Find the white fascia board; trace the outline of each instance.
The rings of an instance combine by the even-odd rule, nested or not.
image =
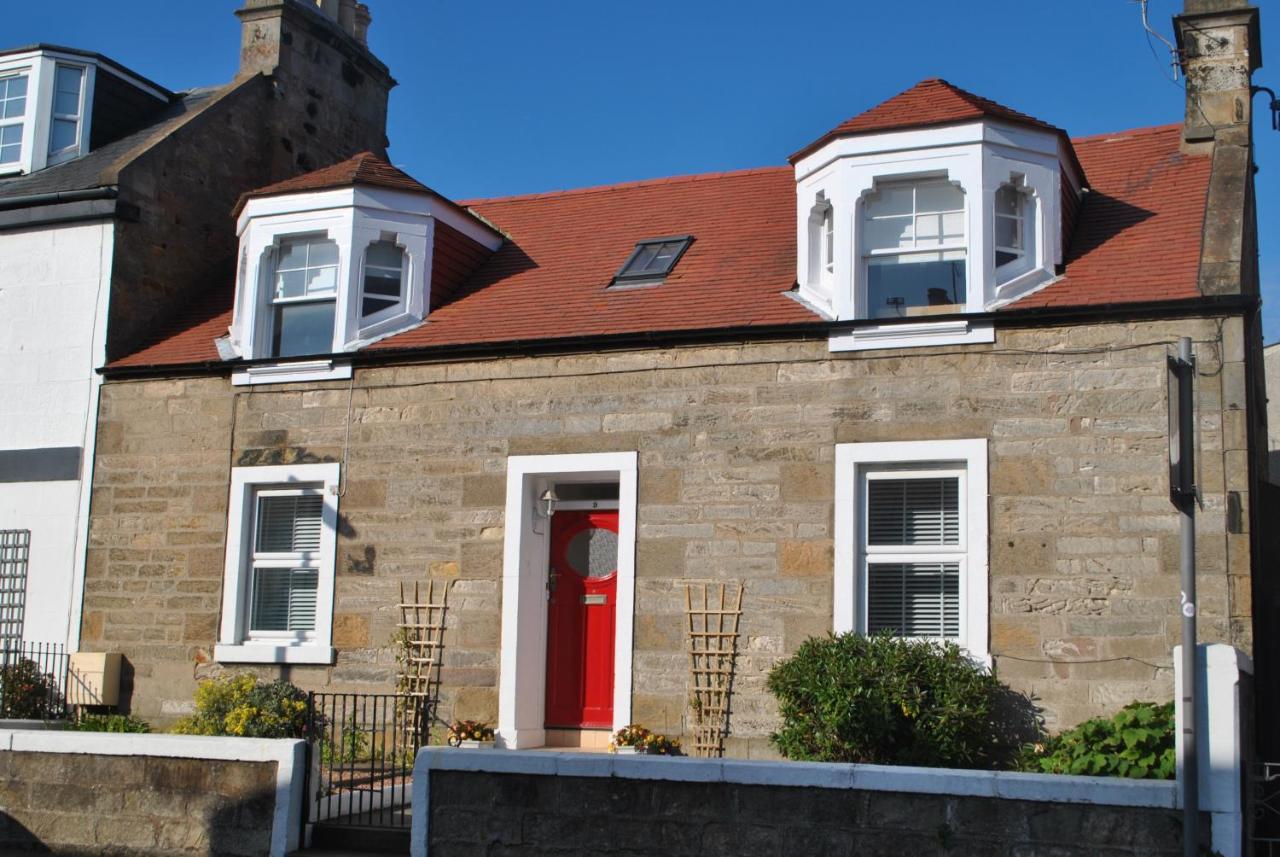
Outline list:
[[[438,196],[377,187],[356,187],[356,204],[363,207],[402,212],[415,212],[432,217],[450,226],[490,250],[497,250],[503,243],[503,236],[495,230],[475,217],[467,214],[456,205]]]
[[[836,159],[860,156],[909,152],[921,149],[933,149],[954,146],[964,146],[982,143],[986,139],[983,121],[932,128],[891,131],[838,138],[796,162],[795,169],[798,182]]]
[[[244,386],[305,381],[313,382],[350,379],[352,375],[352,366],[350,362],[337,362],[330,360],[311,360],[307,361],[290,361],[268,364],[258,364],[232,373],[232,386]]]
[[[293,216],[297,220],[314,219],[315,212],[328,210],[353,208],[355,204],[354,188],[340,188],[320,191],[284,194],[276,196],[254,198],[247,201],[237,220],[237,234],[243,235],[251,220]]]

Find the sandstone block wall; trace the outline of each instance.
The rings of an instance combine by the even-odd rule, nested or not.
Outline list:
[[[344,462],[334,617],[335,666],[261,670],[315,689],[391,691],[396,673],[392,646],[399,582],[431,577],[451,584],[440,716],[496,719],[506,459],[508,455],[639,450],[639,486],[633,719],[678,734],[688,717],[683,595],[685,582],[733,580],[747,585],[729,748],[734,755],[766,754],[775,708],[763,685],[771,665],[832,625],[834,447],[845,442],[977,437],[990,439],[990,648],[999,677],[1036,698],[1055,729],[1135,700],[1172,697],[1171,647],[1178,642],[1178,523],[1167,496],[1165,344],[1192,334],[1200,357],[1198,413],[1205,506],[1199,517],[1200,638],[1250,648],[1248,484],[1243,336],[1238,318],[999,330],[995,345],[832,355],[824,339],[476,360],[360,369],[352,382],[234,389],[220,376],[109,382],[103,388],[83,623],[84,649],[124,651],[132,672],[131,705],[141,715],[162,720],[188,708],[197,679],[220,669],[211,663],[219,616],[230,467],[315,460]]]
[[[7,751],[0,753],[0,851],[6,854],[30,851],[80,857],[108,854],[124,857],[168,857],[175,855],[226,857],[257,857],[269,853],[275,800],[276,763]]]
[[[1181,855],[1180,816],[1173,810],[819,788],[657,781],[630,779],[434,771],[430,772],[429,853],[435,857],[468,857],[486,855],[618,854],[669,857],[833,855],[857,854],[861,857],[975,854],[1009,857],[1038,854],[1072,857]]]

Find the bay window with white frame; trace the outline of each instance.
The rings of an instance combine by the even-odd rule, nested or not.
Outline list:
[[[286,663],[331,663],[331,621],[336,548],[338,464],[303,465],[234,468],[232,476],[222,622],[215,658],[221,662]]]
[[[977,659],[987,660],[988,603],[986,442],[982,440],[841,444],[837,446],[835,630],[958,643]]]
[[[49,150],[47,163],[51,165],[79,156],[81,148],[81,128],[84,111],[84,95],[86,71],[84,67],[59,63],[55,66],[53,103],[50,124]]]
[[[863,302],[867,318],[894,318],[964,311],[967,298],[967,254],[965,195],[959,186],[942,177],[917,180],[882,182],[862,199]]]
[[[365,252],[360,309],[361,326],[374,324],[403,311],[408,266],[407,253],[392,240],[384,239],[370,243]]]

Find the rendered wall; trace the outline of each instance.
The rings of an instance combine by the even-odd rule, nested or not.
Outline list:
[[[1239,319],[1183,320],[999,331],[995,345],[830,355],[823,340],[469,361],[357,370],[352,394],[344,382],[232,390],[226,378],[107,382],[104,391],[84,625],[85,648],[123,651],[134,669],[133,708],[149,718],[179,713],[190,701],[196,678],[218,671],[210,661],[218,622],[229,466],[343,459],[350,398],[350,434],[340,515],[334,625],[335,667],[290,667],[289,679],[309,688],[392,690],[399,582],[431,577],[451,584],[440,716],[496,719],[506,463],[508,455],[639,450],[633,720],[679,734],[687,717],[684,582],[740,580],[747,584],[729,750],[734,755],[768,754],[775,707],[763,684],[769,668],[808,637],[832,628],[834,445],[844,442],[982,437],[990,439],[990,648],[999,677],[1036,697],[1055,729],[1135,700],[1172,698],[1171,648],[1179,641],[1177,519],[1167,495],[1165,353],[1180,334],[1196,338],[1202,374],[1198,402],[1206,506],[1199,516],[1200,638],[1250,648],[1248,509],[1243,350]],[[1228,492],[1235,492],[1243,514],[1228,516]]]
[[[113,224],[88,223],[0,233],[0,404],[0,452],[52,448],[84,448],[80,463],[82,479],[47,481],[4,481],[0,476],[0,529],[29,529],[32,537],[28,574],[25,638],[32,641],[66,643],[78,628],[78,596],[73,582],[83,561],[83,535],[87,528],[88,485],[100,379],[94,370],[102,364],[106,298],[112,258]],[[15,464],[29,466],[29,455]]]

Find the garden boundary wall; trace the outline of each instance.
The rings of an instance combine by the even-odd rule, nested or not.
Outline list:
[[[534,857],[577,849],[580,853],[702,857],[714,854],[845,854],[874,855],[979,853],[1010,856],[1046,852],[1061,856],[1181,855],[1181,782],[874,765],[595,755],[538,751],[428,749],[420,750],[414,766],[412,852],[415,857],[491,854],[494,846]],[[1203,844],[1225,857],[1244,855],[1251,704],[1251,661],[1241,652],[1221,643],[1198,646],[1198,774]],[[1179,745],[1183,712],[1177,710]]]
[[[52,731],[0,730],[0,853],[34,850],[70,855],[109,853],[123,857],[162,855],[284,855],[298,847],[305,752],[303,740]]]

